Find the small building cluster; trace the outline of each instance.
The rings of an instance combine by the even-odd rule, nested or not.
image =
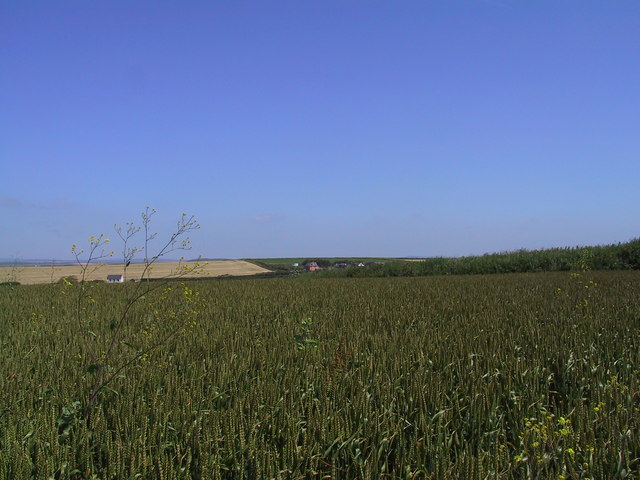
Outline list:
[[[313,261],[304,265],[304,270],[310,272],[314,272],[322,270],[322,268],[314,261]]]
[[[368,265],[362,262],[347,263],[343,261],[337,262],[331,266],[330,264],[324,267],[320,266],[316,261],[311,261],[306,263],[302,265],[303,270],[309,272],[315,272],[320,271],[324,269],[345,269],[355,267],[367,267]],[[298,269],[299,263],[295,263],[291,266]]]

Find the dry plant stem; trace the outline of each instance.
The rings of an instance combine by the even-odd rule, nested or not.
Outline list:
[[[120,331],[130,309],[134,304],[144,296],[152,291],[164,286],[170,280],[177,279],[184,275],[174,275],[165,277],[161,283],[155,287],[150,287],[148,272],[152,265],[160,258],[172,251],[182,249],[186,249],[188,244],[184,244],[186,248],[172,248],[175,244],[177,238],[191,230],[199,228],[199,225],[195,221],[192,215],[186,224],[182,224],[179,222],[177,231],[173,233],[170,239],[164,246],[157,255],[154,256],[150,261],[145,257],[146,264],[140,278],[147,276],[146,289],[141,292],[137,292],[142,288],[143,282],[138,282],[133,296],[128,302],[115,327],[112,339],[104,358],[105,362],[109,359],[111,353],[117,342]],[[148,221],[145,221],[145,232],[148,232]],[[145,240],[145,245],[148,246],[149,237]],[[143,215],[143,218],[148,219],[151,215]],[[156,234],[152,234],[152,238],[156,236]]]
[[[166,277],[152,287],[150,284],[149,271],[154,263],[160,258],[175,250],[190,250],[190,244],[189,239],[183,239],[180,244],[176,246],[178,239],[191,231],[200,228],[194,216],[187,217],[184,213],[179,221],[176,230],[157,254],[150,259],[147,255],[149,242],[156,237],[156,233],[149,235],[149,221],[155,210],[148,207],[142,215],[145,234],[145,267],[140,277],[141,281],[146,278],[148,282],[138,282],[132,296],[128,300],[118,320],[115,325],[109,345],[100,362],[97,362],[97,371],[92,385],[88,403],[84,413],[84,417],[88,425],[100,393],[122,370],[136,361],[140,358],[168,340],[178,332],[174,332],[146,349],[139,352],[113,372],[109,374],[106,369],[113,356],[116,346],[120,345],[120,335],[130,310],[141,298],[155,290],[165,286],[170,280],[178,279],[187,274],[186,270]],[[129,223],[127,229],[123,235],[122,229],[115,228],[118,234],[125,244],[123,253],[125,261],[131,261],[137,249],[127,249],[127,243],[140,229]]]
[[[87,260],[83,262],[80,258],[84,251],[78,249],[76,245],[72,245],[72,253],[81,269],[80,288],[76,300],[76,320],[80,323],[82,314],[82,302],[87,296],[85,295],[86,289],[86,280],[91,262],[98,261],[112,256],[114,252],[106,252],[103,247],[109,243],[109,239],[104,237],[104,234],[97,237],[91,236],[89,240],[90,247]],[[90,356],[94,362],[97,358],[95,351],[90,342],[85,341],[85,346],[88,351]],[[92,272],[99,268],[103,264],[99,263],[93,268]],[[100,253],[95,253],[100,249]]]
[[[115,347],[120,344],[120,332],[131,308],[143,297],[148,294],[167,285],[169,281],[181,278],[180,276],[171,276],[164,279],[153,286],[137,293],[128,300],[115,326],[111,341],[102,359],[97,365],[97,369],[96,376],[91,388],[90,400],[87,407],[87,412],[85,418],[89,418],[98,396],[101,390],[112,381],[123,368],[122,366],[107,376],[106,367],[111,359]],[[158,343],[134,355],[124,366],[128,366],[145,354],[171,338],[170,335]],[[143,282],[139,282],[136,289],[138,291]]]
[[[126,230],[123,231],[123,228],[116,225],[114,225],[116,232],[122,241],[123,243],[123,266],[124,264],[123,273],[123,277],[125,281],[127,280],[126,273],[127,268],[140,248],[136,247],[128,248],[128,242],[140,231],[140,227],[135,227],[132,222],[126,222]]]
[[[111,373],[110,375],[106,375],[104,365],[99,366],[99,373],[101,377],[99,382],[94,382],[84,416],[88,426],[90,425],[91,415],[101,391],[103,389],[111,383],[118,375],[121,372],[144,356],[156,349],[158,347],[164,344],[179,333],[179,330],[174,330],[170,334],[141,351],[136,354],[126,362]],[[96,377],[98,380],[98,375]]]

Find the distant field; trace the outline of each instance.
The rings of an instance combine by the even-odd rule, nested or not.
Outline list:
[[[248,262],[259,262],[263,264],[270,265],[290,265],[294,263],[300,263],[304,261],[304,258],[266,258],[264,259],[247,259]]]
[[[267,265],[290,265],[294,263],[298,263],[300,264],[307,259],[320,259],[328,261],[332,263],[341,262],[349,262],[347,263],[360,262],[387,261],[393,259],[380,257],[313,257],[295,258],[273,258],[251,259],[246,259],[251,262],[258,262]]]
[[[0,267],[0,282],[17,281],[23,284],[36,284],[56,282],[62,278],[74,276],[79,278],[81,274],[80,266],[21,266],[17,267]],[[245,276],[268,272],[269,270],[249,262],[241,260],[216,260],[203,264],[199,274],[188,275],[187,278],[200,276],[213,277],[226,275],[235,276]],[[123,264],[105,264],[96,269],[90,268],[86,280],[105,280],[108,274],[123,274]],[[160,278],[176,273],[179,267],[179,262],[162,262],[154,265],[151,270],[151,278]],[[127,278],[132,279],[139,278],[144,268],[143,264],[131,264],[127,269]],[[194,265],[196,262],[183,262],[187,265]]]

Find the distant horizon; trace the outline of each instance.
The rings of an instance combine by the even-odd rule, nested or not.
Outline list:
[[[623,244],[638,240],[640,236],[636,236],[624,241],[596,244],[583,244],[533,248],[519,248],[508,250],[501,250],[489,251],[464,255],[445,255],[423,256],[415,255],[395,256],[373,255],[295,255],[264,257],[214,257],[202,256],[201,258],[186,256],[182,259],[178,258],[159,258],[155,262],[177,262],[182,261],[186,262],[203,261],[248,260],[272,259],[325,258],[378,258],[420,260],[420,259],[443,258],[457,258],[479,256],[513,252],[522,251],[532,251],[558,249],[584,248],[605,246]],[[54,265],[66,265],[77,264],[77,260],[70,259],[22,258],[15,259],[14,257],[0,257],[0,264],[6,265],[11,264],[22,265],[40,263],[45,266],[54,262]],[[122,259],[112,258],[96,260],[95,263],[116,264],[123,264]],[[131,263],[138,264],[144,263],[144,258],[131,260]]]

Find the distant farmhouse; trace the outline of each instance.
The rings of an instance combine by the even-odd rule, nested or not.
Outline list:
[[[113,274],[109,275],[107,275],[107,282],[110,283],[122,283],[124,282],[124,278],[123,275]]]
[[[304,265],[304,270],[310,272],[314,272],[322,270],[322,268],[314,261],[313,261]]]

